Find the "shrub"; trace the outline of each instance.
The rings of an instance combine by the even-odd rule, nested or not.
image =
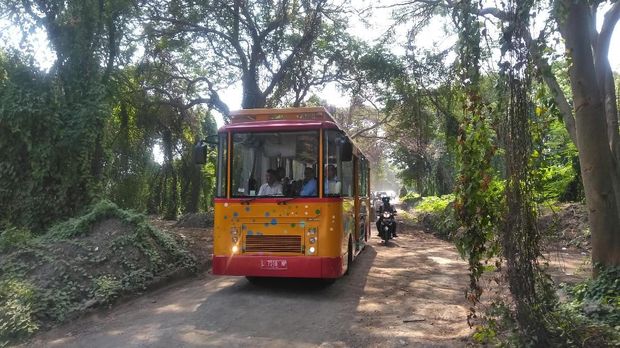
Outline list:
[[[620,346],[620,268],[613,268],[600,271],[598,278],[587,280],[572,286],[563,285],[559,290],[565,292],[568,297],[568,301],[559,303],[551,308],[545,313],[544,323],[550,335],[547,340],[551,346],[564,347],[607,347]],[[514,317],[514,313],[505,303],[494,303],[486,313],[485,324],[477,328],[473,338],[476,342],[502,347],[525,346],[537,346],[536,338],[528,336],[519,331]]]
[[[439,197],[437,196],[432,196],[422,197],[420,201],[415,208],[418,211],[424,213],[440,213],[444,211],[448,205],[454,201],[454,194],[444,195]]]
[[[22,228],[10,227],[1,232],[0,237],[0,251],[6,251],[26,245],[30,241],[32,240],[33,236],[30,230],[24,229]]]
[[[0,347],[7,346],[12,341],[28,336],[37,330],[38,326],[34,318],[35,291],[32,285],[27,282],[13,278],[4,277],[0,281]]]
[[[408,193],[400,198],[401,202],[407,206],[407,207],[411,207],[415,205],[421,199],[421,195],[418,193],[412,191]]]
[[[577,309],[587,317],[597,322],[614,327],[620,327],[620,267],[612,268],[602,269],[596,279],[590,279],[574,286],[568,291],[572,298],[568,305],[571,308]]]

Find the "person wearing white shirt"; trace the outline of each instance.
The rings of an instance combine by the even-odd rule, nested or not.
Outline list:
[[[258,196],[267,196],[282,195],[283,193],[282,189],[282,185],[277,179],[277,174],[275,170],[269,169],[266,174],[266,182],[259,188]]]
[[[325,194],[341,194],[341,184],[339,179],[336,174],[336,168],[333,164],[329,164],[326,169],[327,169],[327,175],[325,179]]]

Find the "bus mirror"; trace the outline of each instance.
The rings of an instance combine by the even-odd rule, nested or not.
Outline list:
[[[341,161],[347,162],[352,160],[353,152],[353,147],[351,142],[349,141],[344,141],[340,148],[341,153],[340,154]]]
[[[204,141],[200,140],[195,146],[193,152],[193,159],[195,164],[206,164],[207,160],[207,143]]]

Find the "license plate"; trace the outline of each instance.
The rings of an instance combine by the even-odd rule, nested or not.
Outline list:
[[[261,269],[276,270],[285,270],[288,268],[288,264],[287,260],[275,259],[268,259],[266,260],[261,260]]]

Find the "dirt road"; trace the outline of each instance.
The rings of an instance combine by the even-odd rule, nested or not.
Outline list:
[[[370,244],[357,260],[349,275],[328,286],[300,280],[272,280],[257,285],[249,283],[245,278],[205,276],[201,278],[166,288],[120,305],[110,311],[97,314],[37,336],[30,346],[37,347],[167,347],[223,346],[228,347],[350,347],[374,346],[385,347],[417,346],[441,347],[464,346],[466,337],[472,332],[466,324],[467,305],[463,295],[467,280],[467,267],[451,244],[409,227],[388,246],[381,246],[377,237],[373,237]]]
[[[106,313],[100,313],[38,336],[31,346],[84,347],[104,347],[249,346],[287,347],[346,346],[381,346],[390,347],[425,344],[431,346],[459,346],[464,343],[459,340],[471,333],[464,320],[467,308],[463,296],[463,287],[467,281],[466,264],[459,259],[454,246],[409,228],[387,247],[381,246],[376,236],[358,259],[349,275],[328,286],[300,280],[274,280],[256,285],[249,283],[245,278],[205,276],[197,280],[167,288],[121,305]]]

